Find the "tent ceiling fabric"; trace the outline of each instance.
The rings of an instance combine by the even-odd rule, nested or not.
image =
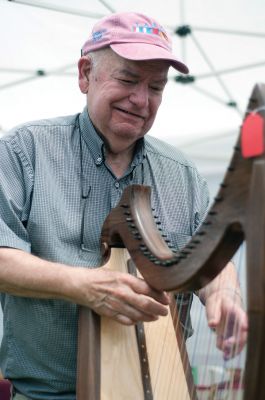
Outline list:
[[[80,54],[80,50],[97,18],[112,12],[127,11],[137,11],[149,14],[160,21],[172,34],[174,50],[189,65],[191,80],[196,79],[193,83],[180,84],[175,81],[176,75],[174,70],[170,69],[170,77],[152,134],[184,149],[188,153],[190,148],[196,161],[208,157],[207,168],[210,163],[225,161],[230,154],[230,148],[236,137],[251,89],[255,83],[265,81],[265,4],[264,0],[214,0],[164,0],[163,4],[149,0],[134,2],[127,0],[46,0],[12,1],[0,0],[0,33],[1,37],[0,80],[0,129],[6,131],[15,125],[25,121],[78,112],[84,107],[85,100],[79,91],[77,83],[77,61]],[[175,33],[176,28],[186,27],[186,35],[181,36]],[[236,103],[236,107],[226,106],[230,103]],[[193,143],[199,144],[196,149]]]

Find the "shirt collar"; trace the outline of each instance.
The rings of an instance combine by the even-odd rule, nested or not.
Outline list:
[[[79,123],[80,127],[81,135],[85,142],[88,148],[89,149],[94,161],[97,165],[101,164],[104,160],[104,150],[103,152],[104,143],[103,141],[97,133],[88,114],[88,111],[86,107],[85,107],[82,113],[80,114],[79,119]]]
[[[146,157],[145,140],[146,139],[142,138],[137,141],[134,156],[131,166],[134,167],[142,163],[143,163],[144,158]]]
[[[105,159],[104,152],[104,143],[96,131],[90,118],[88,112],[87,107],[85,107],[83,111],[79,117],[79,122],[81,134],[91,154],[96,165],[100,165]],[[134,156],[131,166],[132,168],[142,163],[145,157],[146,157],[145,140],[146,139],[142,138],[137,141],[136,148]]]

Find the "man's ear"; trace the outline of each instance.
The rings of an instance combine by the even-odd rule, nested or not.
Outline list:
[[[88,92],[89,82],[89,77],[91,69],[91,58],[86,56],[83,56],[79,59],[78,64],[78,68],[79,74],[78,79],[79,83],[79,87],[82,93],[84,93],[84,94]]]

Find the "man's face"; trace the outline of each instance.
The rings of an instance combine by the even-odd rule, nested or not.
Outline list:
[[[122,58],[110,51],[104,63],[100,63],[97,67],[92,67],[88,78],[89,82],[87,94],[87,101],[90,118],[97,129],[106,140],[109,146],[112,151],[120,151],[134,144],[136,140],[144,136],[150,129],[154,121],[158,109],[162,99],[163,90],[167,81],[167,76],[169,65],[167,62],[158,60],[152,61],[131,61]]]

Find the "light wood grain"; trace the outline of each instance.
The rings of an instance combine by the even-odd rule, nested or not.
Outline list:
[[[120,324],[107,318],[101,318],[101,400],[144,400],[140,364],[135,331],[135,327],[127,327]],[[148,356],[154,400],[188,400],[190,399],[177,341],[170,313],[167,317],[162,317],[157,321],[144,324]],[[112,249],[111,258],[107,265],[111,269],[127,272],[127,260],[129,257],[127,251],[123,249]]]

